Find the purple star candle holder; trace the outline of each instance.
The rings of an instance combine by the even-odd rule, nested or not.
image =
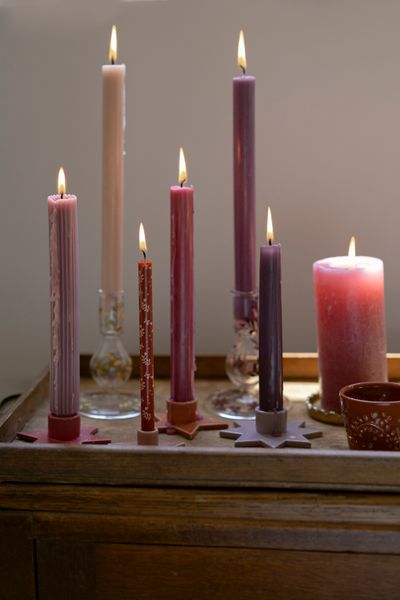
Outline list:
[[[255,421],[243,421],[239,424],[235,423],[236,427],[220,432],[221,437],[235,440],[235,447],[262,447],[274,449],[286,447],[309,448],[311,447],[310,439],[322,436],[322,432],[316,429],[306,428],[304,420],[287,421],[287,410],[285,409],[274,411],[264,411],[257,408]]]

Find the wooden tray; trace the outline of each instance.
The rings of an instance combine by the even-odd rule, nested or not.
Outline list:
[[[288,488],[383,491],[400,491],[400,454],[393,452],[360,452],[348,450],[344,429],[312,421],[307,416],[304,400],[317,390],[317,359],[315,354],[286,354],[284,358],[285,392],[291,401],[289,419],[305,418],[308,425],[323,429],[323,438],[312,440],[311,450],[286,449],[278,450],[234,448],[232,441],[219,438],[218,432],[202,432],[192,441],[187,441],[184,448],[146,448],[126,445],[135,442],[139,419],[108,422],[83,418],[84,424],[98,425],[101,434],[112,438],[113,444],[109,446],[70,447],[61,445],[28,444],[15,440],[16,431],[45,428],[48,409],[48,374],[45,370],[28,391],[16,400],[5,403],[0,409],[0,481],[16,482],[95,484],[103,485],[188,486],[263,488]],[[212,391],[230,385],[224,377],[224,357],[200,357],[197,361],[198,369],[196,387],[201,411],[207,412],[206,398]],[[168,396],[169,382],[165,378],[170,371],[167,356],[156,359],[156,396],[159,409],[163,407]],[[83,355],[81,363],[82,389],[94,389],[88,370],[88,357]],[[390,379],[400,379],[400,355],[388,355]],[[127,389],[138,389],[137,379],[129,382]],[[138,372],[137,357],[134,361],[134,375]]]

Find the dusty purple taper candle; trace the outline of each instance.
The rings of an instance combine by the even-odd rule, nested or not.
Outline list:
[[[260,410],[265,411],[282,410],[283,406],[282,344],[282,319],[281,296],[281,245],[273,243],[273,230],[270,209],[268,209],[267,234],[267,244],[261,246],[260,251],[259,311],[259,400]]]
[[[179,162],[179,186],[173,186],[170,191],[171,211],[171,399],[177,402],[194,401],[194,377],[195,365],[194,342],[194,283],[193,260],[193,187],[183,186],[187,178],[186,166],[183,151],[181,147]]]
[[[77,202],[76,196],[65,194],[65,177],[63,169],[60,169],[58,181],[58,195],[48,196],[49,236],[50,264],[50,300],[51,322],[50,359],[50,382],[49,386],[50,402],[50,412],[57,417],[76,415],[79,411],[79,393],[80,389],[79,368],[79,315],[78,292],[78,247]]]
[[[246,74],[246,60],[243,31],[239,34],[238,55],[238,64],[242,71],[242,75],[233,79],[233,139],[234,201],[234,223],[235,233],[234,237],[235,251],[235,289],[242,292],[250,292],[255,290],[256,286],[255,259],[255,77]],[[236,319],[248,321],[253,319],[253,302],[245,297],[236,297],[234,310]]]

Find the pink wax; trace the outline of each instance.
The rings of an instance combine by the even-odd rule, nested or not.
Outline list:
[[[49,234],[50,264],[50,299],[51,321],[50,358],[50,382],[49,386],[50,400],[50,412],[56,416],[70,416],[79,412],[80,373],[79,364],[79,314],[78,291],[78,237],[77,214],[77,196],[63,194],[63,197],[56,195],[48,196]]]
[[[173,186],[170,193],[171,209],[171,399],[178,402],[194,401],[194,382],[195,360],[194,337],[194,282],[193,259],[193,188],[185,186]]]
[[[233,160],[234,182],[234,223],[235,263],[235,289],[239,291],[254,291],[256,287],[255,232],[255,77],[246,75],[233,78]],[[241,320],[253,320],[253,304],[244,298],[235,300],[235,318]]]
[[[339,391],[343,386],[353,383],[367,381],[387,381],[386,343],[384,297],[384,278],[383,263],[380,259],[360,256],[352,257],[345,256],[325,259],[316,262],[313,267],[317,325],[318,349],[322,408],[340,413]]]

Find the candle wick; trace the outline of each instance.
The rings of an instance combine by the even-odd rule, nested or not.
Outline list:
[[[111,60],[111,64],[114,65],[115,63],[114,64],[114,59],[112,56]]]
[[[186,180],[182,180],[180,184],[180,186],[182,189]]]
[[[60,195],[60,198],[63,199],[64,195],[63,191]]]
[[[146,253],[143,249],[142,252],[143,255],[145,261],[147,257],[146,254]]]
[[[272,244],[272,240],[270,239],[268,240],[270,247]]]
[[[242,75],[246,75],[246,68],[242,65],[240,65],[242,70]]]

